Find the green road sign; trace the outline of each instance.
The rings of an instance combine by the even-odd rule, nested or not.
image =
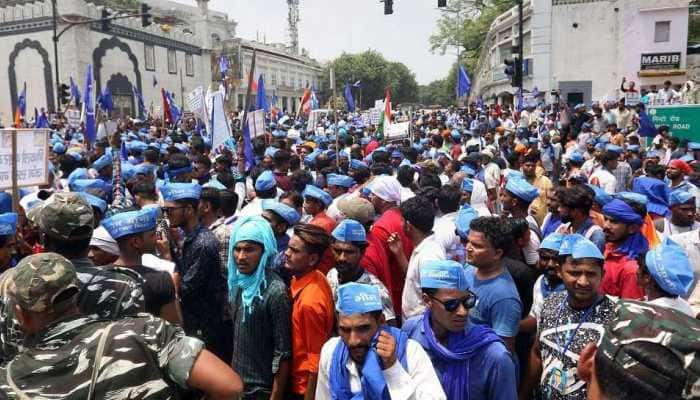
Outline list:
[[[700,142],[700,105],[675,105],[671,106],[657,106],[649,108],[648,113],[657,128],[663,125],[668,126],[673,136],[684,138],[694,141]]]

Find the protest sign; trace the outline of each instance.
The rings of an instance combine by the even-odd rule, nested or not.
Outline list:
[[[258,110],[249,112],[247,119],[250,134],[251,138],[259,136],[264,135],[265,131],[264,120],[264,110]]]
[[[641,97],[639,93],[637,92],[626,92],[625,95],[625,105],[628,106],[636,106],[641,101]]]
[[[49,129],[0,129],[0,190],[12,189],[13,185],[13,166],[16,162],[16,187],[44,185],[48,183],[48,145]],[[16,152],[13,154],[13,135],[16,135]]]
[[[387,140],[393,140],[405,137],[407,137],[409,132],[409,128],[410,122],[396,122],[388,125],[387,132],[385,133]]]
[[[70,108],[70,109],[65,110],[64,114],[66,118],[68,126],[72,128],[79,128],[80,126],[80,114],[81,116],[80,110],[74,108]]]

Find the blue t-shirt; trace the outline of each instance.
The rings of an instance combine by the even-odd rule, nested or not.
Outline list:
[[[485,280],[476,279],[476,269],[472,266],[467,266],[466,271],[467,279],[470,288],[478,297],[476,305],[469,313],[470,322],[475,324],[486,325],[495,331],[500,337],[513,337],[517,336],[522,306],[515,283],[506,268],[498,277]]]
[[[512,357],[502,342],[496,342],[488,345],[469,360],[469,384],[464,388],[465,398],[472,400],[514,400],[518,398],[517,391],[516,368]],[[441,382],[449,364],[433,354],[427,341],[423,327],[423,315],[406,320],[402,329],[411,339],[419,342],[431,359],[434,368]],[[465,331],[470,330],[470,325],[466,324]]]

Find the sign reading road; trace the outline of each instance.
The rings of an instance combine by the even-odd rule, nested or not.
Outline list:
[[[700,141],[700,105],[675,105],[673,106],[664,106],[650,107],[648,113],[657,128],[663,125],[668,126],[672,135],[694,141]]]

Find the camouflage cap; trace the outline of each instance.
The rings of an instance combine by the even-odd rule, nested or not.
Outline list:
[[[10,295],[16,303],[26,310],[36,312],[51,312],[56,310],[57,306],[65,304],[68,299],[72,300],[73,296],[66,297],[62,295],[68,290],[77,293],[79,289],[77,275],[73,264],[66,258],[56,253],[42,253],[24,257],[13,270],[8,287]]]
[[[598,347],[598,352],[639,379],[646,382],[658,382],[660,378],[664,378],[662,372],[656,371],[652,365],[626,351],[625,346],[637,342],[655,343],[665,347],[676,355],[685,367],[687,374],[683,396],[687,399],[695,399],[700,398],[700,321],[675,310],[642,302],[625,300],[617,303],[615,313],[615,319],[609,323]]]
[[[67,240],[71,239],[75,240],[91,238],[92,229],[81,229],[77,232],[78,229],[87,227],[92,228],[94,223],[94,217],[92,207],[83,197],[76,193],[68,193],[56,193],[47,199],[43,204],[39,205],[40,209],[36,218],[39,228],[46,234],[52,237],[63,240]]]

